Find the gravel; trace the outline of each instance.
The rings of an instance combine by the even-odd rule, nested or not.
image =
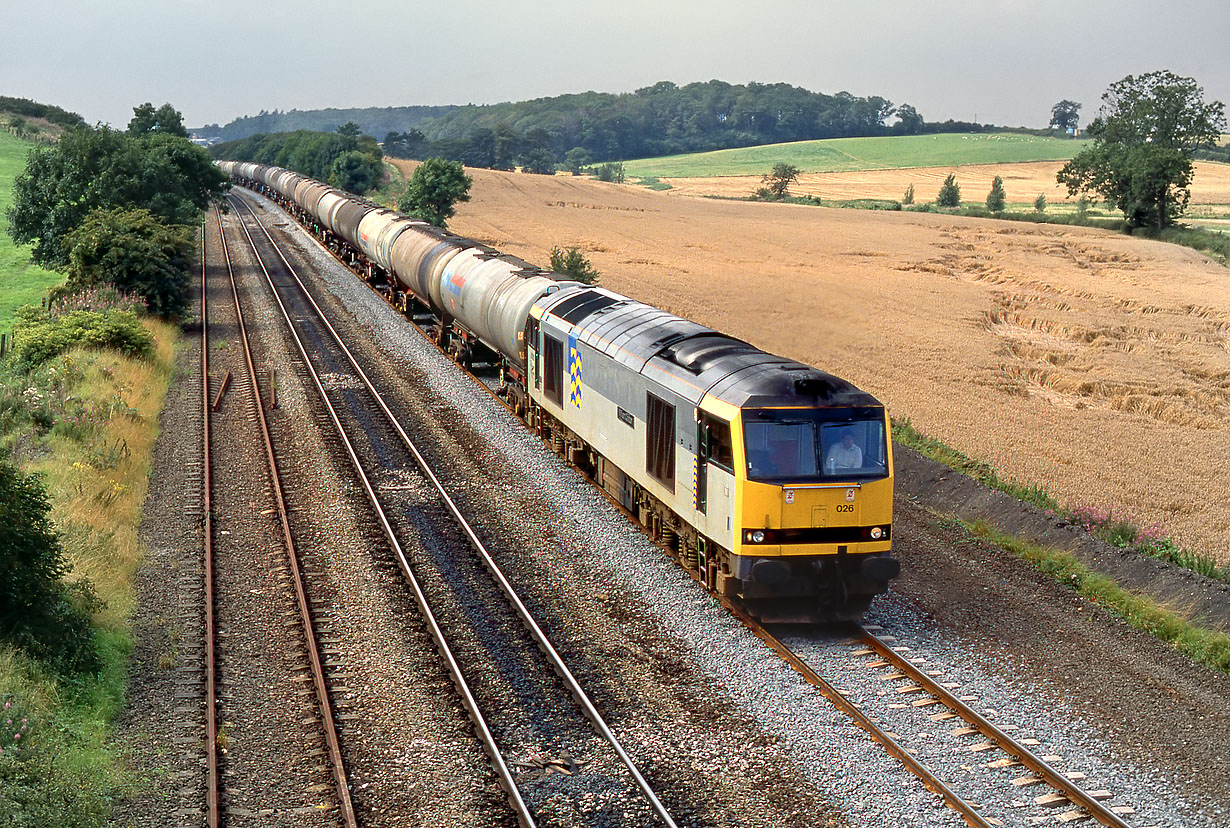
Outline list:
[[[278,213],[276,218],[324,287],[317,297],[336,320],[347,317],[365,331],[359,359],[395,377],[402,390],[395,409],[412,422],[429,456],[448,459],[445,481],[578,677],[587,685],[614,730],[683,825],[958,825],[959,819],[752,636],[599,494],[372,292]],[[1041,739],[1040,753],[1062,756],[1062,767],[1087,773],[1086,789],[1105,788],[1139,812],[1126,820],[1134,826],[1226,825],[1227,681],[1090,607],[1016,560],[971,541],[903,497],[898,500],[896,547],[905,567],[902,579],[868,616],[996,713],[996,721]],[[992,802],[1007,772],[967,771],[934,725],[914,742],[972,792]],[[404,748],[373,742],[370,763],[398,763],[424,734],[406,726],[402,706],[382,718],[374,699],[362,734],[376,729]],[[340,555],[371,534],[352,518],[323,558],[331,580],[364,579],[364,549]],[[821,669],[833,671],[871,702],[880,688],[821,637],[795,641]],[[303,494],[347,488],[346,475],[305,443],[302,450],[317,476],[305,478]],[[355,784],[372,784],[367,801],[373,824],[404,824],[394,790],[377,787],[374,772]],[[381,686],[424,669],[373,653]],[[360,628],[369,597],[339,589],[338,613]],[[1010,825],[1056,816],[1009,804],[1003,814]],[[563,792],[551,807],[585,813],[596,804]],[[366,659],[356,658],[350,690],[366,692]],[[413,613],[405,608],[392,639],[412,639]],[[1199,709],[1209,732],[1192,732],[1184,707]],[[909,732],[899,710],[876,710],[874,714]],[[334,539],[336,526],[316,516],[316,531]],[[406,602],[390,592],[385,599],[392,608]],[[437,823],[467,824],[443,813]]]

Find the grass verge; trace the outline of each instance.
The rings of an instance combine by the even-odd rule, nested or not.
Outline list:
[[[77,349],[22,373],[0,364],[0,394],[6,407],[6,428],[0,440],[14,462],[43,475],[66,556],[74,568],[68,579],[89,578],[105,605],[96,617],[99,648],[105,665],[100,674],[69,680],[48,673],[41,665],[14,648],[0,646],[0,700],[19,710],[27,728],[22,740],[0,733],[0,817],[10,817],[15,825],[96,828],[108,824],[113,803],[132,784],[107,741],[111,726],[122,707],[132,638],[128,621],[135,603],[134,578],[141,551],[137,533],[163,401],[172,377],[178,329],[168,323],[145,319],[157,345],[151,359],[128,358],[112,351]]]
[[[922,455],[1024,502],[1032,504],[1053,514],[1118,548],[1132,549],[1220,581],[1230,583],[1230,566],[1220,564],[1211,556],[1178,547],[1157,528],[1140,528],[1132,518],[1109,509],[1088,506],[1064,507],[1047,493],[1044,486],[1021,484],[1001,477],[989,466],[917,430],[906,417],[892,420],[894,442],[913,449]]]
[[[957,523],[974,535],[1011,552],[1133,626],[1160,639],[1194,660],[1230,674],[1230,635],[1202,627],[1147,597],[1124,589],[1109,578],[1091,570],[1066,551],[1040,546],[998,531],[984,521],[968,522],[955,518]]]

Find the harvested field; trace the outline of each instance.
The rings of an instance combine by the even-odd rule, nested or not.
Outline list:
[[[892,413],[1021,482],[1041,483],[1064,504],[1110,506],[1164,529],[1182,543],[1230,562],[1230,271],[1189,249],[1095,230],[914,213],[895,213],[697,199],[583,179],[473,170],[472,202],[461,205],[452,229],[538,263],[547,261],[552,245],[578,245],[602,273],[603,285],[850,379],[886,401]]]
[[[933,202],[947,174],[955,173],[965,204],[984,203],[994,175],[1002,175],[1008,203],[1032,204],[1037,195],[1044,194],[1051,205],[1071,201],[1066,188],[1056,184],[1056,174],[1065,162],[1043,161],[1038,162],[867,170],[854,172],[804,173],[791,188],[791,194],[816,196],[828,200],[877,199],[900,200],[906,188],[913,183],[916,203]],[[735,197],[749,196],[761,185],[761,176],[720,176],[716,177],[664,178],[660,180],[671,185],[670,193],[680,195]],[[1230,204],[1230,165],[1198,161],[1192,187],[1192,204]]]

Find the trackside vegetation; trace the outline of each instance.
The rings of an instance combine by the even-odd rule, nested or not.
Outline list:
[[[1230,673],[1230,635],[1200,626],[1145,596],[1126,590],[1109,578],[1093,571],[1078,561],[1071,553],[1034,544],[996,530],[984,521],[969,522],[957,520],[969,533],[1011,552],[1080,594],[1138,629],[1153,635],[1193,659],[1220,671]]]
[[[6,826],[102,828],[129,781],[106,739],[122,707],[132,635],[128,619],[134,606],[134,576],[141,552],[137,534],[163,399],[171,381],[178,328],[168,317],[185,308],[186,269],[192,262],[193,232],[201,209],[224,190],[224,181],[205,153],[186,140],[178,111],[148,104],[137,107],[128,132],[71,125],[56,144],[34,148],[16,178],[7,212],[7,235],[31,248],[13,248],[69,275],[68,284],[12,312],[12,335],[0,360],[0,824]],[[0,184],[14,182],[11,165]]]

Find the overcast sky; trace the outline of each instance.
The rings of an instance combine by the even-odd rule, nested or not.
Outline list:
[[[1082,103],[1082,125],[1095,115],[1107,85],[1125,76],[1163,68],[1197,79],[1209,100],[1230,100],[1230,4],[1223,0],[892,0],[621,0],[355,0],[78,0],[0,0],[5,28],[0,35],[0,93],[60,105],[87,118],[124,127],[138,102],[173,103],[190,126],[225,122],[266,109],[489,103],[592,90],[623,93],[660,81],[786,82],[818,92],[882,96],[897,104],[910,103],[928,120],[952,119],[1045,127],[1053,104],[1065,97]]]

